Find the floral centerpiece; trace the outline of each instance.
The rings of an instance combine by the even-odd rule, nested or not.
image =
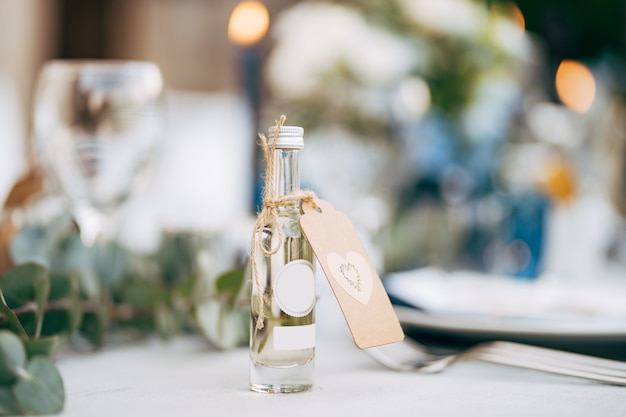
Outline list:
[[[470,233],[459,218],[451,215],[460,205],[492,195],[499,162],[498,152],[510,137],[511,126],[520,107],[522,94],[532,80],[531,64],[532,44],[521,23],[519,9],[510,4],[488,6],[484,3],[471,0],[394,0],[387,2],[356,0],[341,2],[301,2],[278,15],[272,32],[275,42],[265,68],[271,97],[269,108],[290,108],[290,121],[307,129],[307,150],[302,159],[303,182],[350,214],[354,221],[374,239],[381,251],[384,269],[399,269],[430,262],[449,263],[458,257]],[[416,210],[417,205],[437,204],[437,210]]]

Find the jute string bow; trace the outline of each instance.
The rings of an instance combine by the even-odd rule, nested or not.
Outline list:
[[[311,191],[302,191],[278,197],[275,196],[275,187],[274,168],[276,163],[274,159],[276,144],[280,130],[286,120],[286,116],[282,115],[276,123],[276,129],[273,136],[273,140],[269,144],[266,137],[263,133],[259,133],[260,142],[266,162],[265,186],[263,194],[263,207],[256,220],[253,232],[251,250],[251,260],[253,272],[253,279],[257,290],[258,308],[259,312],[256,325],[257,329],[263,329],[265,317],[264,310],[264,285],[261,280],[260,273],[257,262],[257,247],[259,246],[264,256],[270,256],[276,254],[282,245],[285,237],[279,223],[278,214],[278,207],[290,204],[297,200],[298,201],[315,203],[316,195]],[[258,245],[257,244],[257,237],[271,220],[274,223],[278,232],[278,244],[273,248],[266,248],[260,241]]]

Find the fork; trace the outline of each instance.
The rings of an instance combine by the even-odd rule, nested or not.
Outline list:
[[[442,371],[452,364],[463,361],[476,360],[563,375],[587,379],[608,384],[626,386],[626,362],[618,361],[512,342],[498,341],[486,342],[457,353],[446,355],[437,355],[429,352],[426,347],[409,338],[400,342],[366,349],[364,351],[384,366],[397,371],[415,371],[421,373],[437,373]]]

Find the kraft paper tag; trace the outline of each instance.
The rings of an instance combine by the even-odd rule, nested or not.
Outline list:
[[[401,341],[404,337],[404,333],[383,285],[350,220],[343,213],[336,211],[327,201],[317,200],[317,208],[311,203],[303,202],[300,222],[302,230],[309,241],[319,261],[351,331],[356,346],[362,349]]]

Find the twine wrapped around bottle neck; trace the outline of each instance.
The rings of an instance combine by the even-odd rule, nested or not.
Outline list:
[[[273,139],[270,144],[263,133],[259,133],[260,142],[266,162],[265,188],[263,194],[263,206],[256,220],[253,232],[251,250],[251,258],[253,277],[254,282],[257,288],[258,308],[259,312],[256,324],[256,328],[260,330],[264,327],[264,293],[257,262],[257,237],[271,220],[277,225],[278,237],[278,244],[273,248],[267,248],[262,244],[258,245],[265,256],[270,256],[276,254],[282,245],[285,237],[278,220],[278,207],[293,203],[294,200],[313,203],[314,205],[317,197],[314,192],[301,190],[297,192],[278,197],[275,196],[275,152],[277,140],[280,133],[280,129],[286,120],[285,116],[281,115],[278,121],[276,121],[276,129],[274,133]]]

